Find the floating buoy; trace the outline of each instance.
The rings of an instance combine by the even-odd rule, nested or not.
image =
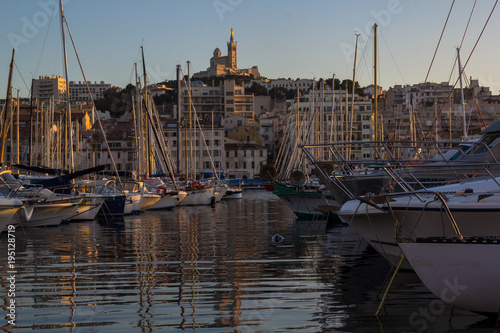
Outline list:
[[[275,234],[272,238],[273,243],[277,245],[279,245],[284,239],[284,237],[278,234]]]

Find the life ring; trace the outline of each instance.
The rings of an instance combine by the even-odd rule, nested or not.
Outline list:
[[[167,191],[167,190],[165,186],[161,186],[157,188],[157,194],[161,195],[165,195]]]
[[[201,189],[201,183],[199,181],[195,181],[191,183],[191,187],[194,189]]]

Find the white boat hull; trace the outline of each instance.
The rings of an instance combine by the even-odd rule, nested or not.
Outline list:
[[[142,196],[143,195],[139,193],[137,194],[127,194],[125,205],[124,212],[125,215],[129,215],[135,212],[140,212],[141,206]]]
[[[57,226],[75,214],[79,206],[77,203],[37,203],[34,207],[31,215],[29,219],[22,222],[22,227]]]
[[[205,188],[196,190],[186,190],[187,195],[179,204],[179,206],[183,206],[204,205],[209,205],[213,203],[215,199],[214,198],[214,188],[213,187],[209,188]]]
[[[7,227],[7,225],[11,224],[14,217],[18,211],[23,205],[21,201],[14,199],[4,198],[0,198],[0,233]]]
[[[141,211],[144,211],[148,209],[152,206],[162,198],[160,195],[148,193],[143,193],[142,198],[142,200],[140,208]]]
[[[391,213],[386,204],[378,204],[384,211],[357,200],[348,201],[341,208],[338,215],[344,223],[351,225],[368,243],[393,265],[401,255],[401,250],[396,241],[396,228],[395,217],[399,225],[398,230],[400,238],[431,237],[449,237],[458,235],[440,201],[436,199],[434,195],[421,195],[422,201],[414,196],[397,197],[390,203],[394,216]],[[486,235],[500,235],[500,225],[497,220],[500,213],[500,193],[482,198],[480,193],[454,195],[448,192],[446,201],[461,234],[465,236],[476,237]],[[455,191],[457,187],[448,187],[449,192]],[[478,187],[477,190],[487,190],[488,188]],[[435,190],[441,190],[447,187],[440,187]],[[469,183],[468,187],[475,184]],[[495,189],[496,185],[489,189]]]
[[[500,267],[497,260],[500,256],[500,243],[487,240],[483,243],[479,241],[475,243],[458,241],[453,243],[448,239],[446,243],[439,242],[435,243],[405,242],[399,243],[402,250],[416,273],[431,292],[445,302],[467,310],[482,312],[498,313],[500,306],[500,283]]]
[[[187,195],[187,192],[181,191],[179,191],[175,194],[168,194],[164,196],[158,201],[148,208],[148,210],[154,210],[171,209],[178,205],[179,205],[180,201],[181,203]]]
[[[83,199],[78,208],[74,216],[69,219],[72,221],[77,221],[94,220],[96,217],[104,201],[105,200],[101,198],[96,197],[90,198]]]

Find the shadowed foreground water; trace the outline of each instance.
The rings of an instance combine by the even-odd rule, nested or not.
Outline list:
[[[347,226],[314,221],[296,221],[290,210],[269,192],[245,192],[242,200],[224,201],[213,207],[183,207],[170,211],[145,213],[118,221],[106,221],[65,224],[54,228],[16,229],[16,327],[22,331],[71,332],[151,332],[155,331],[246,332],[342,332],[493,331],[494,323],[482,316],[446,305],[434,297],[412,272],[403,272],[398,275],[379,318],[374,316],[380,301],[389,271],[389,265],[363,242]],[[3,310],[6,315],[8,284],[4,273],[2,279]],[[272,236],[277,233],[285,237],[280,244],[273,243]],[[0,239],[1,250],[8,249],[5,232]],[[6,268],[7,258],[2,251],[1,264]]]

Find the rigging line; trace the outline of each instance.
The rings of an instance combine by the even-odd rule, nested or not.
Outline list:
[[[461,50],[466,34],[468,30],[469,25],[474,11],[477,0],[475,0],[466,26],[459,48]],[[450,78],[449,76],[448,82],[450,82],[452,74],[453,74],[456,63],[458,59],[458,55],[456,55],[455,58],[455,60],[453,64],[452,69],[450,73]]]
[[[18,67],[15,61],[14,60],[14,64],[24,84],[30,95],[31,95],[31,91],[29,87],[28,89],[28,87]]]
[[[132,68],[131,73],[129,79],[128,83],[129,81],[130,85],[132,82],[133,76],[134,78],[135,69],[134,64],[132,64]]]
[[[481,111],[478,104],[477,100],[474,98],[472,89],[470,85],[471,83],[468,79],[466,74],[464,70],[464,73],[463,78],[465,79],[465,83],[467,88],[467,92],[471,100],[473,110],[477,120],[480,126],[481,126],[479,117],[477,116],[480,116],[483,123],[484,127],[486,127],[486,124]]]
[[[42,49],[41,49],[40,53],[35,70],[34,74],[35,76],[38,71],[38,69],[41,61],[41,57],[44,51],[49,30],[50,30],[51,23],[55,13],[57,6],[54,6],[53,11],[48,24],[47,28],[42,45]]]
[[[417,101],[416,106],[418,107],[419,104],[425,87],[434,61],[438,50],[447,25],[449,19],[455,2],[455,0],[453,0],[444,25],[437,45],[432,58],[431,63],[429,67],[423,84],[419,95],[419,99]]]
[[[380,36],[381,34],[382,39],[384,42],[394,63],[398,72],[401,77],[402,80],[405,85],[407,84],[401,72],[399,67],[396,62],[394,57],[385,39],[381,31],[379,31]]]
[[[91,112],[94,112],[106,145],[107,150],[110,156],[111,161],[113,165],[113,167],[116,172],[120,186],[123,189],[123,185],[117,169],[115,161],[108,142],[106,136],[106,134],[104,130],[101,122],[100,117],[95,106],[95,102],[93,97],[87,80],[76,48],[69,26],[68,22],[64,19],[65,24],[73,46],[77,60],[81,70],[83,78],[86,84],[92,104],[94,110]]]
[[[481,38],[498,3],[498,0],[496,0],[494,5],[482,29],[480,34],[477,39],[465,63],[462,68],[462,70],[454,84],[453,88],[457,85],[459,81],[461,76],[465,69]],[[428,129],[424,136],[423,135],[422,142],[423,142],[430,132],[433,127],[434,127],[437,120],[441,115],[446,104],[450,98],[452,94],[454,89],[452,89],[441,107],[436,117],[431,125]],[[408,166],[407,164],[394,185],[396,184],[405,172]]]
[[[369,67],[367,61],[367,53],[369,49],[368,46],[369,41],[371,40],[372,32],[374,30],[371,30],[370,34],[366,40],[364,45],[363,47],[363,51],[360,58],[359,63],[359,64],[364,63],[366,72],[368,73],[369,81],[372,82],[373,82],[373,80],[371,76],[371,72],[372,72]],[[359,75],[358,73],[357,76],[361,78],[362,78],[363,72],[360,71]],[[359,82],[360,80],[361,79],[356,80]],[[360,67],[362,66],[357,66]]]

